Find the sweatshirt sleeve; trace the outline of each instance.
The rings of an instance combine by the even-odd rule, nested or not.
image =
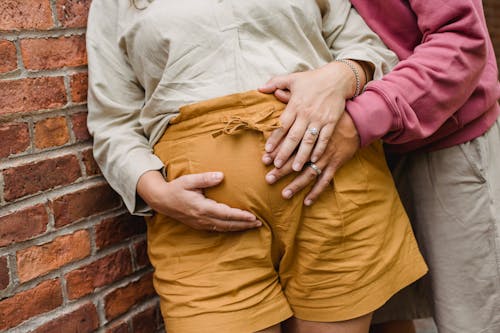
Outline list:
[[[374,65],[374,79],[379,79],[393,68],[398,61],[397,57],[368,26],[348,0],[330,0],[326,6],[322,8],[323,14],[323,35],[334,59],[350,59],[368,62]]]
[[[353,119],[361,138],[361,145],[365,146],[376,140],[381,138],[387,143],[400,144],[429,137],[466,102],[476,88],[482,71],[486,63],[486,49],[487,31],[483,26],[481,18],[472,1],[466,0],[445,1],[409,0],[410,6],[416,15],[418,26],[423,36],[421,44],[415,48],[413,54],[401,62],[381,80],[371,82],[362,95],[347,103],[347,110]]]
[[[114,190],[120,195],[129,211],[134,214],[145,215],[149,210],[136,193],[136,187],[139,177],[148,170],[159,170],[163,169],[163,164],[153,153],[139,121],[139,115],[144,103],[144,91],[137,79],[128,61],[124,51],[119,47],[119,15],[126,9],[119,9],[119,3],[129,3],[117,0],[94,0],[92,4],[89,15],[87,35],[87,46],[89,66],[88,123],[88,128],[94,139],[94,156],[106,179]]]

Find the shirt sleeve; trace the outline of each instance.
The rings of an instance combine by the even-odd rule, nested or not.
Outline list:
[[[119,47],[119,15],[124,10],[119,8],[119,0],[94,0],[89,13],[87,36],[87,46],[89,67],[88,128],[94,139],[94,156],[106,179],[114,190],[121,196],[128,210],[133,214],[146,215],[150,210],[138,196],[136,192],[136,188],[139,177],[148,170],[162,170],[164,164],[153,153],[139,121],[139,115],[144,103],[144,91],[137,79],[128,61],[124,51]]]
[[[486,47],[487,33],[473,1],[457,0],[452,2],[440,1],[413,0],[408,2],[417,17],[418,26],[423,36],[422,43],[416,47],[412,55],[397,65],[394,70],[381,80],[371,83],[363,94],[347,104],[347,109],[354,121],[361,138],[361,145],[365,146],[376,140],[381,138],[387,143],[400,144],[429,137],[466,102],[475,89],[487,60]]]
[[[398,60],[397,56],[390,50],[385,45],[379,37],[371,30],[348,0],[330,0],[324,9],[322,7],[323,21],[323,35],[330,48],[330,51],[334,59],[344,58],[368,62],[374,65],[374,72],[373,79],[378,79],[388,72],[397,64]]]

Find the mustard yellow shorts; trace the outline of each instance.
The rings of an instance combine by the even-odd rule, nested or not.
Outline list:
[[[159,214],[148,219],[148,251],[154,270],[154,285],[160,297],[162,313],[169,333],[190,332],[253,332],[276,324],[292,316],[311,321],[331,322],[352,319],[371,312],[380,307],[396,292],[425,274],[427,268],[417,247],[409,222],[401,204],[385,161],[381,145],[377,143],[360,150],[353,159],[338,171],[331,185],[311,207],[303,206],[306,189],[289,200],[282,199],[281,190],[297,175],[292,175],[273,185],[267,185],[264,176],[272,169],[261,162],[266,138],[272,129],[279,125],[278,118],[285,106],[271,95],[252,91],[214,99],[183,107],[154,148],[154,153],[165,162],[168,181],[183,175],[211,171],[223,171],[226,177],[221,185],[204,191],[207,197],[230,206],[250,211],[264,223],[262,227],[243,232],[227,233],[197,231],[180,222]]]

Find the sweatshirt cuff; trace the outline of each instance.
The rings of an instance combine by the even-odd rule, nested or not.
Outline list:
[[[360,139],[361,147],[364,147],[381,138],[389,132],[394,122],[392,112],[383,97],[373,91],[367,90],[359,96],[352,100],[347,101],[346,106],[346,110],[351,117],[357,129]]]

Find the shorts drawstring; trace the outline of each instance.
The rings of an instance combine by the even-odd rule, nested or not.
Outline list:
[[[260,132],[269,132],[275,129],[280,128],[279,119],[270,119],[273,121],[271,123],[265,122],[269,120],[275,111],[276,109],[272,108],[261,117],[256,120],[251,119],[257,117],[249,117],[245,119],[240,116],[227,116],[222,118],[221,121],[226,123],[225,127],[222,129],[216,131],[211,135],[215,138],[222,134],[232,135],[241,130],[246,130],[246,129],[259,131]]]

